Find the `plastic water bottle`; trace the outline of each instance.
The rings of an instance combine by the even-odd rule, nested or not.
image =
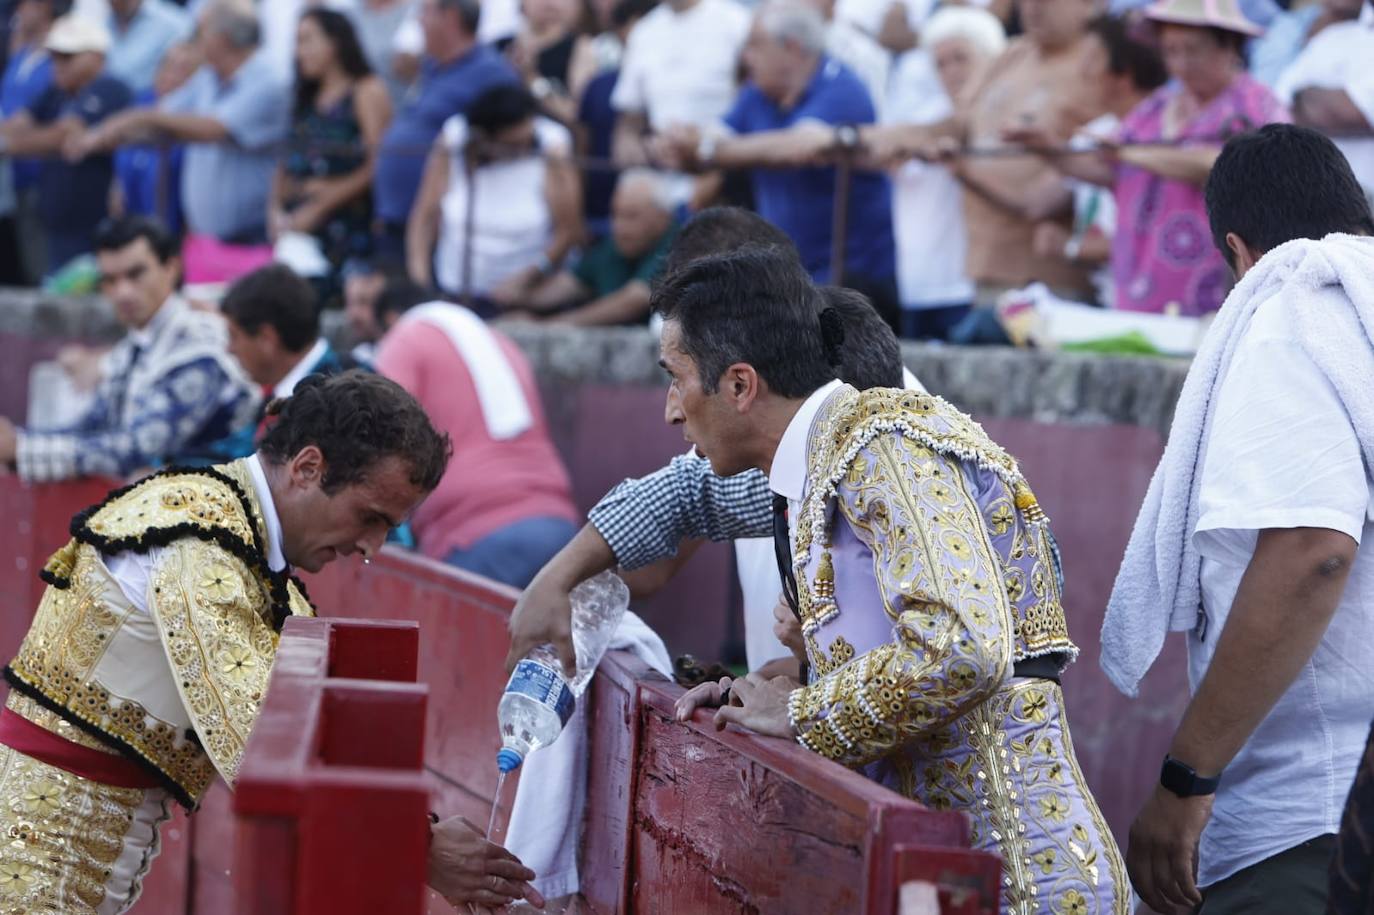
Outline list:
[[[516,665],[498,707],[498,720],[503,746],[497,755],[498,767],[503,774],[519,767],[528,753],[554,742],[573,713],[577,700],[585,690],[629,603],[629,589],[617,575],[608,570],[584,582],[571,591],[571,626],[577,666],[576,677],[569,683],[563,675],[557,654],[549,643],[535,648]]]

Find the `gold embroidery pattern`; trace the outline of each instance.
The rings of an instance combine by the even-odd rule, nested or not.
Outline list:
[[[89,678],[129,611],[114,612],[105,601],[105,590],[111,584],[99,571],[99,555],[93,546],[82,544],[74,549],[74,566],[70,574],[70,587],[65,589],[47,587],[18,656],[33,671],[50,671],[65,684],[64,692]]]
[[[980,425],[938,397],[909,392],[876,389],[861,393],[843,388],[824,406],[810,444],[808,491],[793,547],[798,571],[804,570],[812,543],[826,537],[830,508],[841,480],[850,488],[860,488],[866,471],[854,458],[878,436],[899,434],[919,461],[937,457],[962,461],[992,473],[1006,488],[1006,495],[992,501],[983,516],[987,532],[1002,545],[994,551],[1007,567],[1004,581],[1015,619],[1013,657],[1017,660],[1060,651],[1072,660],[1079,651],[1070,639],[1048,541],[1048,520],[1013,458],[987,436]],[[932,486],[930,492],[938,502],[953,497],[957,468],[950,467],[941,485]],[[893,564],[899,580],[904,580],[903,571],[916,565],[915,553],[899,553]],[[830,606],[822,619],[803,617],[803,631],[813,631],[839,611]],[[873,520],[884,523],[890,506],[881,501],[871,507]],[[898,525],[896,532],[898,542],[915,533]],[[862,500],[855,505],[860,512],[871,508]],[[1012,536],[1009,558],[1003,537]],[[1012,569],[1030,559],[1030,567]],[[957,541],[949,546],[956,551],[962,548]]]
[[[1062,692],[1050,681],[1017,681],[955,723],[939,745],[927,740],[915,753],[927,762],[916,798],[933,807],[970,812],[974,846],[998,852],[1003,860],[1003,912],[1013,915],[1038,915],[1042,912],[1074,911],[1083,915],[1129,915],[1130,894],[1120,853],[1079,771],[1062,712]]]
[[[185,739],[176,727],[154,717],[138,702],[118,698],[95,682],[79,683],[60,693],[51,678],[22,664],[22,656],[11,667],[25,684],[62,705],[67,712],[126,745],[178,786],[192,802],[198,800],[213,780],[215,771],[203,751],[193,742]],[[77,742],[109,750],[109,745],[100,746],[97,738],[84,734],[85,739]],[[69,725],[69,730],[56,732],[69,739],[82,731]]]
[[[1010,608],[1001,584],[1001,568],[987,539],[977,506],[961,475],[944,458],[900,435],[875,436],[852,460],[837,504],[858,537],[871,549],[879,589],[889,616],[894,620],[894,639],[837,668],[833,658],[812,657],[822,678],[792,694],[788,712],[804,746],[851,766],[869,762],[953,719],[997,688],[1010,669],[1012,632]]]
[[[126,838],[136,810],[145,802],[145,791],[101,785],[45,764],[0,745],[0,797],[5,800],[0,812],[0,911],[0,915],[30,915],[37,912],[59,912],[68,915],[92,914],[104,901],[112,866],[125,849]]]
[[[91,532],[109,539],[139,538],[150,530],[169,528],[181,524],[189,524],[209,530],[222,529],[249,546],[254,543],[253,520],[245,516],[239,499],[228,486],[212,477],[199,474],[176,474],[149,478],[127,494],[106,504],[89,517],[86,526]]]
[[[10,667],[16,679],[77,719],[124,744],[137,755],[157,768],[193,802],[203,793],[214,777],[214,768],[195,743],[185,740],[176,726],[153,717],[141,703],[113,695],[93,678],[96,666],[128,616],[128,611],[113,613],[105,599],[105,589],[111,585],[99,571],[99,555],[92,545],[80,545],[69,589],[47,588],[31,628]],[[68,723],[65,728],[54,728],[47,722],[62,717],[45,709],[39,717],[17,708],[23,716],[83,745],[113,749]],[[43,705],[28,699],[29,707],[43,709]]]
[[[805,637],[812,668],[820,675],[825,675],[842,667],[855,657],[855,648],[842,636],[838,636],[832,641],[827,654],[815,639],[814,634]]]
[[[16,690],[11,690],[5,702],[5,707],[11,711],[70,742],[111,755],[119,755],[119,751],[100,739],[82,730],[47,708]]]
[[[265,693],[278,639],[264,613],[267,603],[261,587],[242,562],[210,544],[187,538],[172,545],[154,577],[153,611],[161,631],[176,684],[207,754],[224,778],[231,783],[237,774],[243,748]]]

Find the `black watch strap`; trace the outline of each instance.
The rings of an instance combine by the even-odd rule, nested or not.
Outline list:
[[[1166,789],[1181,798],[1215,794],[1221,780],[1221,774],[1211,777],[1199,776],[1193,768],[1184,763],[1166,756],[1161,770],[1160,783]]]

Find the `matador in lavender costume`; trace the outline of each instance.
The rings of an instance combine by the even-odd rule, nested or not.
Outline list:
[[[936,396],[885,388],[859,393],[827,372],[826,350],[841,344],[808,303],[814,291],[788,262],[766,251],[747,251],[697,263],[668,280],[655,295],[664,318],[663,364],[672,378],[666,414],[724,476],[756,467],[766,472],[779,507],[787,505],[795,594],[810,670],[807,683],[754,676],[732,683],[733,704],[717,711],[718,720],[789,738],[930,807],[968,813],[974,846],[997,853],[1003,861],[1002,911],[1011,915],[1126,915],[1131,893],[1119,851],[1077,765],[1058,677],[1078,652],[1065,627],[1057,551],[1046,517],[1013,458],[967,416]]]

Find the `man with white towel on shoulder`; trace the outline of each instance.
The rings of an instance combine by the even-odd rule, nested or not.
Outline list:
[[[537,571],[572,538],[577,531],[569,475],[551,440],[531,367],[516,345],[463,306],[416,297],[403,304],[384,290],[383,295],[397,311],[377,350],[376,371],[398,383],[419,401],[437,427],[450,435],[454,446],[452,470],[416,511],[411,521],[421,553],[518,588],[526,587]]]
[[[1162,913],[1301,915],[1326,911],[1328,868],[1344,804],[1374,716],[1374,305],[1374,220],[1349,164],[1329,139],[1304,127],[1272,125],[1230,139],[1214,166],[1205,193],[1214,240],[1239,278],[1197,355],[1180,397],[1166,451],[1149,488],[1109,604],[1103,630],[1102,667],[1121,691],[1133,696],[1170,630],[1187,632],[1192,696],[1162,766],[1161,781],[1132,825],[1127,860],[1132,883],[1145,902]]]

